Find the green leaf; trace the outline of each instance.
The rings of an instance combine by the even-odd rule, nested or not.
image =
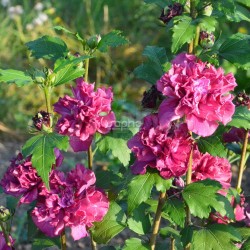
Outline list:
[[[170,189],[170,188],[172,184],[172,179],[169,179],[167,180],[161,177],[158,172],[154,174],[155,179],[155,183],[157,191],[161,192],[165,192]]]
[[[236,6],[235,13],[227,15],[227,19],[233,22],[247,21],[250,22],[250,13],[248,9],[236,3],[235,4],[235,8]]]
[[[64,136],[54,133],[51,133],[47,134],[40,134],[33,137],[28,140],[25,144],[22,149],[22,152],[25,157],[32,155],[31,161],[34,168],[36,168],[38,174],[42,179],[48,189],[49,187],[49,174],[51,170],[53,164],[55,164],[55,160],[54,149],[56,148],[67,151],[68,145],[68,137]]]
[[[98,44],[97,49],[102,52],[107,52],[108,47],[117,47],[119,46],[128,44],[130,42],[125,37],[121,35],[122,33],[122,32],[118,30],[114,30],[109,33],[103,36]]]
[[[165,73],[166,66],[168,66],[167,63],[168,60],[165,48],[154,46],[148,46],[144,49],[143,53],[143,57],[144,55],[147,59],[147,61],[142,64],[135,69],[134,72],[135,76],[139,79],[142,79],[152,84],[155,84],[157,80],[159,80],[161,76]]]
[[[171,227],[163,227],[165,228],[161,228],[159,233],[163,239],[170,237],[179,238],[180,238],[180,234],[179,231]]]
[[[149,206],[144,203],[141,203],[139,207],[134,210],[131,218],[128,219],[128,225],[130,229],[138,234],[143,235],[144,235],[150,232],[151,226],[150,217],[148,213],[146,213],[146,208]]]
[[[210,1],[212,2],[213,9],[216,10],[220,11],[222,13],[226,16],[228,14],[233,14],[235,11],[235,7],[234,0],[219,0],[221,1],[215,0]]]
[[[125,241],[125,248],[124,246],[123,250],[150,250],[150,247],[140,239],[136,238],[131,238]]]
[[[85,71],[81,64],[83,60],[85,60],[89,58],[91,58],[91,56],[84,56],[77,58],[75,57],[67,59],[61,58],[56,61],[55,66],[54,72],[55,76],[53,81],[53,85],[55,86],[60,85],[75,79],[79,77],[83,76]]]
[[[26,45],[31,52],[31,56],[32,56],[38,59],[42,58],[54,61],[61,57],[65,57],[68,53],[69,51],[64,41],[59,38],[55,37],[48,36],[44,36],[40,38],[30,42],[26,43]]]
[[[132,137],[132,132],[128,130],[120,130],[117,128],[109,133],[109,134],[102,136],[100,140],[96,143],[97,146],[101,152],[106,153],[110,151],[114,157],[117,157],[120,162],[125,166],[129,165],[131,151],[130,150],[127,146],[127,140]]]
[[[250,7],[250,1],[248,0],[236,0],[237,2],[244,5],[248,7]]]
[[[250,35],[243,34],[239,33],[237,33],[228,38],[220,47],[219,50],[219,55],[223,58],[234,64],[235,66],[244,68],[245,69],[250,68]]]
[[[239,106],[238,108],[237,106],[234,114],[232,118],[232,119],[233,120],[226,125],[232,126],[238,128],[250,129],[250,112],[246,106]]]
[[[212,224],[200,230],[195,230],[193,235],[191,249],[192,250],[235,250],[239,249],[235,246],[235,242],[240,242],[241,238],[238,232],[232,227],[228,225],[218,224]]]
[[[223,144],[218,136],[212,136],[208,137],[199,138],[198,143],[199,150],[203,153],[209,152],[208,153],[214,156],[222,157],[222,158],[227,156],[227,150]]]
[[[74,35],[77,39],[78,40],[82,42],[85,40],[77,33],[72,32],[64,27],[60,26],[54,26],[53,28],[56,30],[63,31],[68,34]]]
[[[155,182],[155,178],[153,173],[147,172],[147,173],[143,175],[139,175],[135,176],[129,184],[128,187],[128,214],[132,214],[130,213],[143,202],[147,200],[150,196],[151,195],[151,191]]]
[[[32,246],[32,250],[42,250],[49,247],[56,246],[60,248],[61,246],[60,241],[60,237],[54,238],[49,238],[46,236],[41,234],[38,239],[37,235],[36,237],[33,241]]]
[[[178,23],[174,25],[173,29],[172,44],[171,49],[173,53],[175,53],[186,43],[190,42],[195,36],[195,32],[196,28],[192,21],[192,18],[191,18],[187,16],[182,16]]]
[[[236,228],[239,233],[241,236],[243,240],[248,240],[246,239],[250,238],[250,228],[248,227],[240,227]]]
[[[168,2],[164,0],[145,0],[143,1],[147,4],[154,4],[162,8],[165,8],[168,4]]]
[[[218,23],[215,17],[211,16],[204,16],[202,17],[197,19],[197,20],[200,24],[200,27],[202,31],[214,32]]]
[[[18,86],[20,87],[24,86],[33,82],[31,77],[24,72],[22,71],[10,69],[5,69],[7,70],[0,69],[0,82],[5,82],[11,84],[9,83],[14,83]]]
[[[207,179],[206,180],[200,181],[193,183],[192,183],[185,187],[182,194],[184,199],[190,210],[191,214],[200,218],[208,218],[213,208],[223,216],[227,214],[226,207],[227,209],[227,204],[224,204],[222,199],[219,197],[222,196],[216,193],[222,188],[222,187],[219,182],[213,180]]]
[[[122,209],[117,203],[111,201],[110,205],[108,213],[107,213],[102,221],[94,223],[94,230],[93,228],[92,233],[94,240],[98,243],[102,243],[106,244],[107,243],[116,235],[125,229],[126,225],[126,218],[125,214]]]
[[[186,212],[185,207],[183,201],[180,200],[176,198],[172,198],[167,200],[165,205],[163,209],[163,211],[167,213],[171,220],[178,225],[182,227],[183,227],[185,222]]]
[[[181,235],[181,241],[184,247],[185,247],[190,243],[191,243],[193,236],[194,230],[194,226],[186,226],[183,230],[182,229],[180,233]]]

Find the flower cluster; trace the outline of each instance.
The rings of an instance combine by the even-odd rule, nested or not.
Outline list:
[[[50,191],[46,188],[41,179],[37,174],[35,168],[33,168],[29,157],[25,160],[20,153],[13,161],[1,181],[1,185],[6,193],[10,194],[16,197],[22,196],[19,203],[29,203],[37,199],[36,206],[32,212],[32,218],[37,227],[44,233],[50,237],[59,236],[66,227],[71,228],[72,237],[77,240],[88,235],[87,229],[93,226],[93,222],[97,221],[101,221],[107,212],[109,207],[109,202],[105,194],[94,186],[96,179],[94,173],[90,170],[79,164],[66,175],[62,172],[56,169],[52,169],[50,176]],[[57,161],[58,166],[62,160],[58,155]]]
[[[235,79],[232,73],[225,75],[222,68],[217,69],[213,66],[207,63],[200,61],[193,55],[181,53],[173,60],[171,69],[161,77],[161,78],[157,83],[157,88],[168,98],[162,102],[159,108],[160,120],[161,127],[167,127],[170,122],[180,118],[185,117],[186,122],[189,130],[201,136],[208,136],[214,133],[218,126],[218,122],[221,122],[225,125],[230,121],[235,109],[234,105],[232,102],[233,96],[227,92],[233,90],[236,85]]]
[[[184,174],[187,170],[187,166],[192,146],[192,140],[188,132],[186,124],[181,124],[177,126],[174,125],[168,129],[162,129],[159,124],[158,114],[152,114],[145,117],[142,125],[139,132],[132,138],[128,142],[128,146],[132,151],[136,155],[137,159],[132,166],[132,172],[135,174],[143,174],[146,172],[146,168],[148,167],[157,169],[162,177],[168,179],[172,177],[178,177]]]
[[[111,103],[113,98],[113,94],[111,88],[99,88],[94,92],[94,84],[89,84],[85,82],[80,77],[77,81],[77,87],[72,89],[74,97],[66,96],[64,98],[60,98],[58,102],[54,106],[54,110],[62,116],[58,121],[56,127],[57,127],[57,131],[61,134],[70,136],[70,142],[71,146],[75,152],[82,151],[86,151],[89,147],[93,139],[93,135],[97,132],[104,134],[108,133],[111,130],[115,123],[115,116],[111,109]]]

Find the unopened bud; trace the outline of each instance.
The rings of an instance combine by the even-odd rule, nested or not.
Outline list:
[[[38,130],[41,131],[41,130],[50,131],[52,126],[52,122],[51,115],[50,113],[43,111],[38,112],[33,118],[32,117],[34,127]]]
[[[167,12],[165,13],[164,9],[163,9],[160,17],[158,18],[165,23],[165,24],[169,22],[173,17],[181,15],[183,11],[183,5],[182,5],[179,3],[174,3],[173,5],[169,5],[168,8]]]
[[[87,41],[87,44],[90,49],[95,49],[97,47],[99,42],[100,42],[101,38],[101,36],[99,35],[95,35],[91,36]]]
[[[158,91],[155,85],[153,85],[149,90],[144,92],[142,102],[141,101],[143,108],[156,108],[157,104],[157,100],[162,98],[161,92]]]
[[[199,39],[200,45],[203,49],[209,49],[213,46],[215,41],[215,37],[213,33],[209,33],[205,31],[202,31],[201,30]]]
[[[11,217],[11,213],[10,213],[9,209],[6,208],[2,206],[0,206],[0,221],[5,222],[6,221]]]

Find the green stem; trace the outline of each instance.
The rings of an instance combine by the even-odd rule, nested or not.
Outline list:
[[[91,243],[92,250],[97,250],[97,245],[95,241],[94,242],[92,234],[90,231]]]
[[[171,239],[170,245],[171,243],[171,250],[175,250],[175,238],[171,237],[171,238],[170,241]]]
[[[3,224],[4,223],[0,221],[0,226],[2,230],[5,240],[5,241],[7,245],[7,246],[11,247],[11,242],[10,244],[9,236]]]
[[[151,250],[153,250],[155,249],[156,241],[157,236],[159,231],[161,219],[162,209],[164,205],[167,198],[167,196],[166,192],[160,192],[158,203],[158,204],[157,208],[153,225],[153,229],[152,234],[150,240],[150,244]]]
[[[46,104],[47,112],[49,113],[53,112],[51,110],[51,92],[52,88],[49,86],[44,86],[44,92]]]
[[[88,167],[91,171],[93,168],[93,154],[91,146],[91,144],[88,150]]]
[[[89,58],[85,60],[85,74],[84,81],[87,82],[88,82],[88,78],[89,64]]]
[[[66,236],[65,231],[64,229],[60,236],[61,246],[61,250],[66,250],[67,249],[66,242]]]
[[[237,184],[236,188],[239,193],[241,192],[241,187],[243,175],[244,169],[245,169],[247,149],[248,142],[249,130],[246,130],[243,143],[241,155],[239,168],[239,172],[238,177]]]

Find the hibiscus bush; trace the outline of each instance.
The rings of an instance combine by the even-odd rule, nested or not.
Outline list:
[[[161,11],[159,17],[161,23],[171,35],[168,42],[171,46],[170,51],[164,47],[147,46],[143,54],[147,59],[133,71],[135,76],[151,84],[151,88],[142,96],[143,118],[140,122],[134,118],[126,119],[114,111],[112,88],[89,83],[88,74],[92,59],[114,47],[127,45],[128,41],[118,29],[103,35],[82,36],[60,26],[53,27],[76,40],[82,45],[82,50],[75,54],[61,38],[46,35],[25,44],[33,57],[44,61],[47,67],[30,69],[25,72],[13,69],[0,69],[0,81],[21,86],[34,84],[39,86],[44,95],[46,110],[39,110],[32,119],[31,136],[24,144],[20,153],[12,159],[0,183],[3,192],[17,199],[17,206],[28,205],[28,229],[31,236],[32,249],[43,249],[54,245],[65,250],[70,236],[75,241],[89,236],[92,249],[122,249],[126,250],[143,249],[227,250],[240,249],[245,250],[250,248],[250,205],[247,201],[247,194],[241,186],[249,154],[250,98],[237,82],[237,78],[223,69],[225,60],[239,68],[246,70],[250,68],[250,35],[239,33],[226,37],[220,34],[220,23],[227,22],[249,21],[249,3],[243,0],[205,1],[185,1],[145,0],[145,4],[153,4]],[[16,240],[11,237],[12,212],[9,207],[0,207],[0,249],[14,249]],[[69,150],[82,155],[83,162],[78,162],[70,171],[63,170],[64,152]],[[51,96],[58,85],[72,83],[72,94],[63,96],[53,104]],[[127,230],[128,238],[121,244],[111,245],[110,241],[123,231]],[[99,157],[106,158],[107,164],[96,164]],[[232,164],[238,167],[236,173],[232,171]]]

